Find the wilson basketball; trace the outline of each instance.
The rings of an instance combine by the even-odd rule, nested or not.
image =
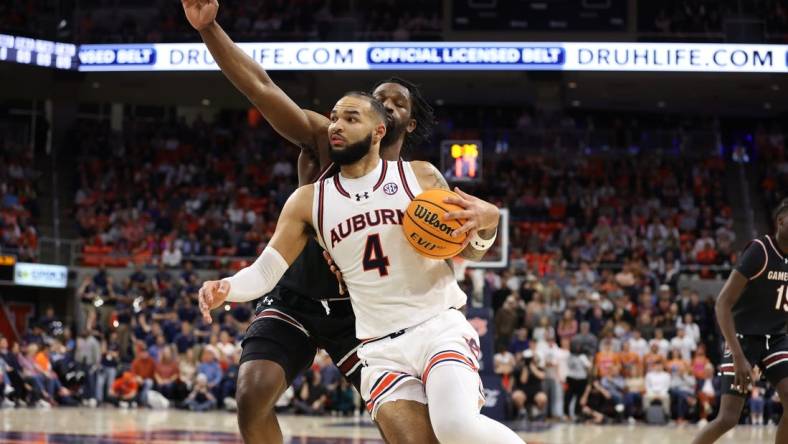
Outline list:
[[[446,259],[457,255],[462,249],[467,233],[463,234],[456,238],[451,237],[452,232],[464,224],[465,220],[444,220],[444,215],[449,212],[464,209],[457,205],[445,203],[444,199],[451,196],[460,197],[455,193],[449,190],[437,189],[432,189],[423,192],[414,198],[408,206],[403,222],[403,229],[408,242],[421,254],[432,259]]]

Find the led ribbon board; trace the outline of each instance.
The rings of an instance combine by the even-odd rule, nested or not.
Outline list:
[[[777,73],[788,73],[788,45],[655,43],[545,42],[329,42],[324,43],[306,42],[302,43],[238,43],[239,47],[269,70],[311,71],[328,70],[342,71],[397,70],[445,70],[468,71],[504,70],[521,71],[545,70],[556,71],[601,71],[620,72],[641,71],[664,72]],[[0,60],[52,68],[94,71],[216,71],[218,67],[203,43],[74,45],[0,34]]]
[[[771,73],[788,73],[788,45],[699,44],[667,43],[478,43],[367,43],[239,43],[242,49],[269,70],[491,70],[612,71]],[[82,45],[79,49],[79,70],[84,71],[195,71],[219,70],[204,44],[150,44],[146,45]]]

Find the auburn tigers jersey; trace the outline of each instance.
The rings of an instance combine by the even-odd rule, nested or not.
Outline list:
[[[458,308],[466,304],[466,296],[457,283],[451,268],[445,261],[426,258],[410,246],[401,227],[406,208],[412,199],[422,191],[409,162],[399,161],[388,161],[381,159],[374,170],[361,178],[349,179],[338,173],[315,184],[313,208],[313,222],[319,242],[330,254],[342,272],[356,317],[356,334],[359,339],[377,338],[419,324],[452,307]]]
[[[759,335],[788,333],[788,256],[780,250],[775,238],[767,235],[755,239],[749,244],[735,268],[749,280],[742,294],[732,310],[736,329],[738,333],[746,335]]]

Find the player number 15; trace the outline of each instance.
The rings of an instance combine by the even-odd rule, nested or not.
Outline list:
[[[786,292],[786,286],[784,285],[777,290],[778,295],[777,300],[775,307],[776,310],[779,310],[784,297],[786,298],[785,304],[782,304],[782,309],[788,313],[788,292]]]

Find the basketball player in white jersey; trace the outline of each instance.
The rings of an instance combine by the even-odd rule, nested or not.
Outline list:
[[[428,162],[383,161],[379,156],[380,142],[385,134],[386,111],[380,102],[365,93],[348,93],[332,109],[329,130],[332,160],[340,166],[340,172],[315,184],[304,185],[294,192],[283,207],[273,238],[255,263],[226,280],[205,282],[199,293],[200,309],[208,322],[211,310],[226,302],[250,301],[271,290],[304,247],[310,236],[315,236],[332,257],[344,276],[357,320],[356,335],[364,341],[358,353],[364,364],[362,371],[362,392],[373,419],[381,404],[397,400],[409,400],[428,404],[432,426],[439,441],[443,443],[522,443],[521,439],[507,427],[480,414],[482,399],[481,383],[478,373],[478,335],[457,309],[465,304],[466,296],[459,287],[448,263],[419,255],[407,242],[400,226],[410,200],[424,189],[449,188],[440,172]],[[462,192],[460,199],[448,199],[466,209],[444,215],[444,219],[464,219],[468,221],[454,234],[469,232],[469,243],[463,255],[479,259],[494,241],[499,217],[497,207]]]

